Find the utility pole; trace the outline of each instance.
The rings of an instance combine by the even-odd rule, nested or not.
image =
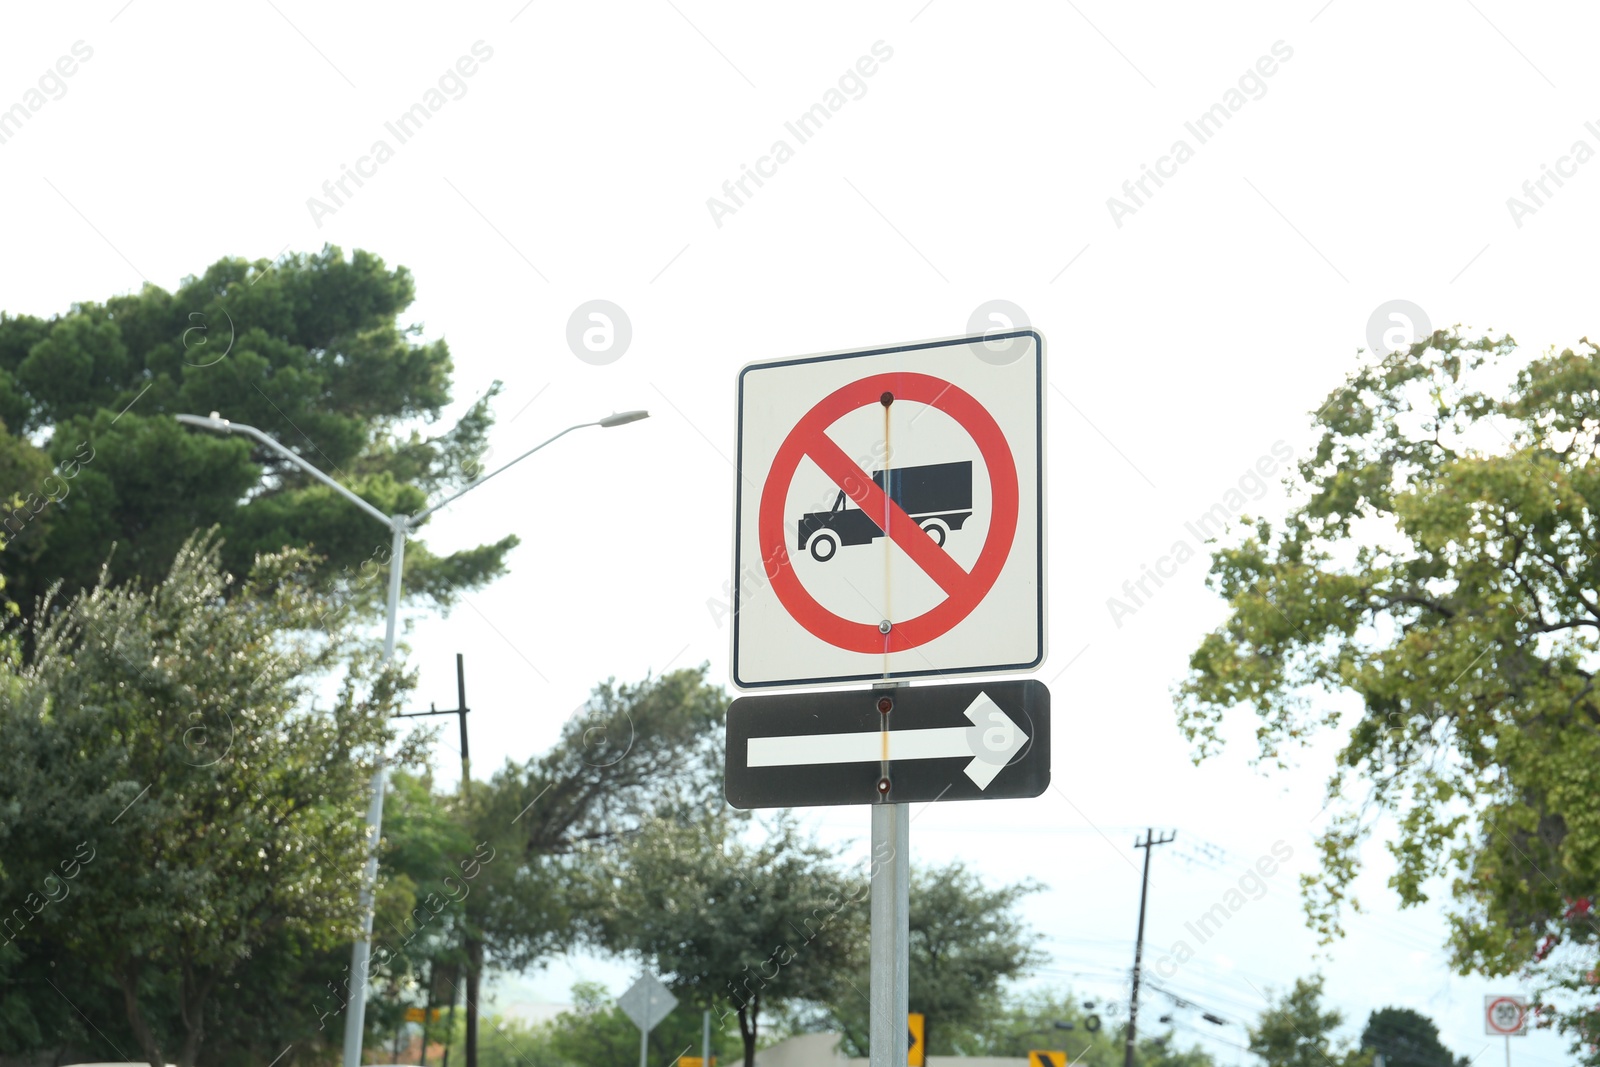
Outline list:
[[[1124,1067],[1133,1067],[1135,1050],[1137,1012],[1142,963],[1142,950],[1149,880],[1151,849],[1155,846],[1169,843],[1175,840],[1175,832],[1162,834],[1158,839],[1153,830],[1148,827],[1143,842],[1136,838],[1134,848],[1145,850],[1138,924],[1135,951],[1124,1060]]]
[[[459,722],[460,747],[462,770],[462,791],[464,795],[470,778],[470,763],[467,722],[466,717],[470,710],[466,704],[463,655],[456,653],[456,665],[458,696],[458,708],[439,710],[434,703],[430,703],[430,710],[425,712],[397,713],[392,717],[425,717],[439,715],[457,715]]]

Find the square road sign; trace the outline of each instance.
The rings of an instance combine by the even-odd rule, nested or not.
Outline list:
[[[966,337],[749,364],[739,374],[732,647],[733,683],[745,690],[971,673],[1024,672],[1036,669],[1046,656],[1044,340],[1034,329]]]

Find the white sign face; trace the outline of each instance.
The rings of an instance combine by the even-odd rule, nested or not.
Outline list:
[[[1526,1036],[1528,1019],[1527,1003],[1524,997],[1487,995],[1485,999],[1485,1033],[1492,1036]]]
[[[865,351],[837,353],[747,365],[740,373],[732,648],[733,683],[742,689],[1033,670],[1045,658],[1044,341],[1036,330],[1020,330]]]
[[[618,1005],[640,1030],[648,1033],[675,1008],[678,999],[653,975],[644,974],[619,998]]]

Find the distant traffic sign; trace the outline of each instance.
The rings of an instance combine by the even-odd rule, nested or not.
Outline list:
[[[1485,1033],[1492,1036],[1527,1036],[1528,1008],[1525,997],[1502,995],[1487,995],[1485,999]]]
[[[677,999],[655,976],[645,973],[618,999],[618,1005],[642,1033],[648,1033],[676,1007]]]
[[[1044,659],[1044,343],[1037,331],[1006,333],[1018,355],[1001,364],[979,357],[985,338],[964,338],[751,364],[740,375],[732,664],[735,686],[751,689],[875,679],[1032,670]]]
[[[1066,1067],[1067,1061],[1066,1052],[1057,1050],[1030,1050],[1028,1057],[1028,1067]]]
[[[926,1021],[924,1013],[913,1012],[908,1014],[908,1067],[924,1067],[926,1058],[925,1043],[925,1035]]]
[[[1050,696],[1043,682],[1024,680],[930,686],[905,686],[867,691],[756,695],[737,698],[728,709],[726,736],[726,797],[735,808],[755,808],[1037,797],[1050,782]]]

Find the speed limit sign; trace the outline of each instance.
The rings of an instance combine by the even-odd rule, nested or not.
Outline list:
[[[1524,998],[1516,996],[1507,996],[1487,995],[1485,999],[1485,1033],[1492,1036],[1525,1036],[1527,1032],[1527,1003]]]

